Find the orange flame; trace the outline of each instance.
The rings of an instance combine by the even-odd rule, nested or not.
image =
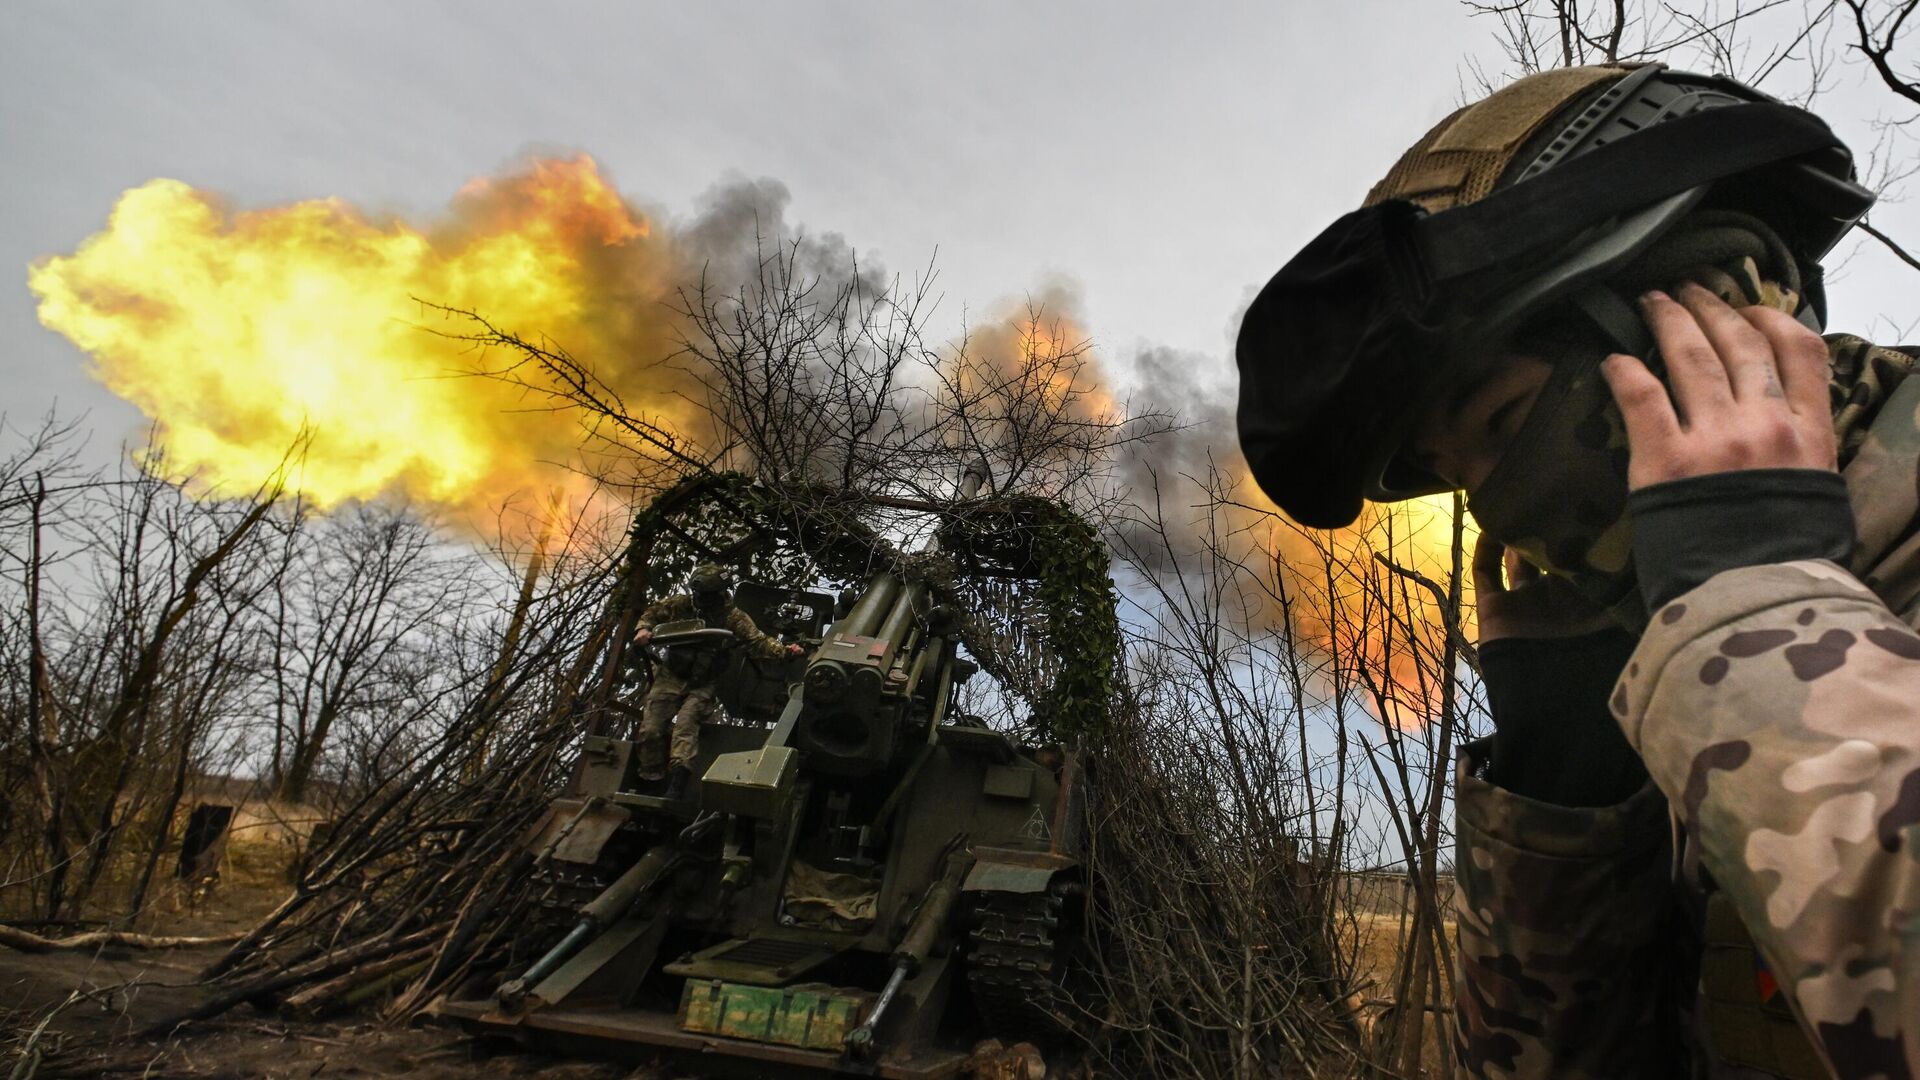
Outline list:
[[[1366,672],[1373,685],[1359,687],[1364,706],[1378,719],[1403,730],[1416,730],[1438,717],[1443,697],[1446,617],[1442,601],[1453,573],[1454,496],[1442,493],[1384,506],[1369,504],[1355,524],[1321,535],[1319,551],[1306,539],[1275,525],[1268,534],[1267,551],[1294,596],[1307,598],[1305,614],[1296,608],[1293,630],[1308,646],[1342,655],[1350,673]],[[1461,633],[1472,641],[1475,627],[1470,561],[1477,529],[1470,518],[1465,521],[1462,540]],[[1246,504],[1278,512],[1244,475],[1238,495]],[[1327,559],[1336,564],[1335,582],[1298,580],[1301,574],[1319,575]],[[1407,578],[1378,563],[1377,554],[1425,580]]]
[[[976,391],[984,377],[1008,380],[1011,392],[1028,399],[1024,405],[1074,420],[1125,420],[1126,412],[1110,390],[1092,337],[1078,317],[1079,299],[1069,287],[1057,283],[1048,285],[1022,302],[1001,305],[998,317],[971,328],[962,346],[966,354],[982,364],[984,372],[962,372],[960,381],[967,391]]]
[[[1100,378],[1097,360],[1090,354],[1091,336],[1068,315],[1039,307],[1032,307],[1012,319],[1010,326],[1015,336],[1014,355],[1009,359],[1044,379],[1043,391],[1050,406],[1088,417],[1124,417],[1124,411]],[[1084,356],[1087,361],[1084,365],[1074,362]]]
[[[252,490],[273,474],[305,432],[311,442],[289,468],[288,484],[322,507],[396,491],[443,506],[482,514],[523,492],[584,490],[579,478],[563,469],[582,441],[575,421],[512,385],[472,375],[477,361],[469,346],[419,328],[425,301],[481,313],[498,326],[551,338],[579,356],[639,361],[668,341],[659,316],[674,260],[669,248],[585,157],[535,161],[514,174],[467,183],[444,218],[426,225],[374,220],[337,198],[236,213],[178,180],[158,179],[123,194],[104,229],[69,255],[41,259],[28,273],[41,321],[92,355],[96,377],[155,421],[169,465],[212,491]]]
[[[556,536],[578,521],[589,484],[565,466],[578,456],[583,435],[573,418],[516,386],[472,375],[477,363],[467,343],[424,331],[421,300],[480,313],[502,328],[555,341],[574,355],[600,361],[596,372],[626,398],[671,427],[686,427],[675,376],[647,362],[673,351],[663,303],[684,270],[674,242],[620,196],[588,156],[566,160],[536,160],[513,174],[468,182],[441,218],[424,224],[375,220],[337,198],[241,212],[177,180],[154,180],[121,196],[104,229],[70,254],[40,260],[28,273],[41,321],[92,356],[98,379],[154,420],[170,466],[216,492],[250,491],[273,476],[304,435],[311,441],[289,468],[288,484],[322,507],[393,492],[480,516],[519,496],[533,496],[529,534]],[[1076,318],[1072,293],[1054,286],[1008,318],[979,328],[968,346],[990,372],[1033,379],[1041,407],[1078,419],[1124,417]],[[1390,635],[1339,629],[1370,626],[1356,607],[1337,607],[1296,627],[1313,645],[1350,652],[1389,676],[1402,699],[1421,703],[1390,722],[1417,724],[1433,704]],[[1397,552],[1432,577],[1445,580],[1452,510],[1445,497],[1405,504]],[[1350,531],[1331,542],[1357,552],[1364,540]],[[1266,506],[1250,482],[1242,481],[1241,501]],[[1431,629],[1437,610],[1416,604],[1413,615]],[[1291,548],[1283,534],[1268,542],[1274,553]]]
[[[1445,613],[1427,585],[1397,577],[1374,559],[1375,552],[1445,589],[1452,571],[1453,496],[1439,495],[1369,509],[1354,525],[1318,538],[1346,579],[1329,588],[1324,582],[1287,581],[1291,595],[1312,601],[1292,610],[1294,641],[1307,648],[1340,653],[1348,671],[1364,669],[1375,681],[1363,704],[1378,718],[1402,729],[1417,729],[1439,715],[1443,690],[1440,668],[1445,641]],[[1010,317],[975,332],[970,343],[1000,371],[1035,377],[1048,404],[1075,419],[1125,419],[1128,411],[1111,390],[1100,359],[1077,318],[1078,302],[1070,289],[1056,286],[1045,290]],[[1258,557],[1262,550],[1280,572],[1297,577],[1322,563],[1313,543],[1261,516],[1279,513],[1252,482],[1242,461],[1232,472],[1238,477],[1220,541],[1245,547],[1239,554]],[[1473,631],[1471,580],[1462,580],[1463,632],[1471,638]],[[1224,458],[1237,457],[1229,436],[1210,431],[1227,444],[1212,447]],[[1475,530],[1469,519],[1464,540],[1470,552]],[[1285,616],[1276,606],[1263,614],[1277,621]]]

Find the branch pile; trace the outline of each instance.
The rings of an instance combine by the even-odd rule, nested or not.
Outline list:
[[[212,991],[195,1009],[150,1026],[142,1035],[162,1036],[181,1024],[218,1015],[239,1003],[275,1004],[307,1018],[392,997],[388,1016],[403,1017],[471,977],[497,971],[509,961],[515,933],[533,897],[527,885],[531,856],[519,843],[562,779],[587,706],[582,694],[618,613],[589,598],[562,598],[530,617],[520,652],[504,659],[489,682],[394,780],[365,793],[336,823],[330,837],[309,854],[288,898],[201,973]]]
[[[1092,779],[1086,858],[1096,881],[1091,930],[1095,994],[1083,1004],[1096,1032],[1093,1047],[1102,1074],[1209,1077],[1342,1075],[1340,1064],[1357,1065],[1362,1039],[1346,1000],[1348,979],[1331,932],[1334,868],[1302,854],[1285,822],[1257,814],[1196,773],[1215,772],[1219,763],[1195,760],[1200,746],[1131,707],[1120,712]]]

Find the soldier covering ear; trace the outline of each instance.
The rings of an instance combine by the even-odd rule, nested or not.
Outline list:
[[[1570,68],[1533,75],[1449,116],[1406,152],[1358,210],[1335,222],[1276,274],[1250,308],[1239,338],[1240,436],[1253,476],[1282,510],[1306,526],[1339,527],[1376,502],[1462,488],[1485,536],[1474,563],[1482,613],[1482,672],[1496,735],[1466,748],[1457,778],[1458,1058],[1476,1077],[1920,1076],[1920,544],[1920,379],[1909,379],[1915,353],[1819,332],[1825,314],[1820,261],[1873,200],[1854,180],[1849,151],[1818,118],[1737,83],[1647,64]]]

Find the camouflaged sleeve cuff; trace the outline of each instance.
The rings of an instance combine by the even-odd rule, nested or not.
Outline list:
[[[1821,558],[1846,566],[1856,545],[1855,523],[1846,485],[1839,474],[1822,470],[1777,468],[1747,470],[1694,477],[1657,484],[1631,493],[1627,506],[1632,523],[1635,569],[1649,612],[1696,588],[1724,570]]]

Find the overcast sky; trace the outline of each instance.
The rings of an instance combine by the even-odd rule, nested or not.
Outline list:
[[[1464,56],[1495,57],[1490,28],[1450,0],[1198,4],[1090,3],[333,3],[321,4],[7,4],[0,26],[0,407],[17,421],[50,407],[93,410],[100,447],[139,430],[139,416],[89,380],[82,355],[36,322],[24,276],[35,256],[67,252],[97,229],[120,192],[162,175],[221,192],[243,208],[335,194],[373,211],[433,217],[464,182],[536,151],[588,151],[630,197],[670,215],[690,213],[698,193],[728,175],[776,177],[792,191],[791,216],[812,229],[842,232],[867,258],[912,271],[938,250],[944,303],[935,330],[1062,277],[1078,286],[1089,330],[1110,357],[1158,344],[1204,355],[1195,377],[1227,379],[1232,319],[1252,289],[1330,218],[1351,207],[1403,147],[1459,101]],[[1849,262],[1836,301],[1836,326],[1859,326],[1899,309],[1920,279],[1877,253]],[[1851,140],[1872,142],[1866,123],[1884,91],[1841,91],[1822,108]],[[1920,238],[1920,215],[1910,206],[1883,209],[1875,221]]]

